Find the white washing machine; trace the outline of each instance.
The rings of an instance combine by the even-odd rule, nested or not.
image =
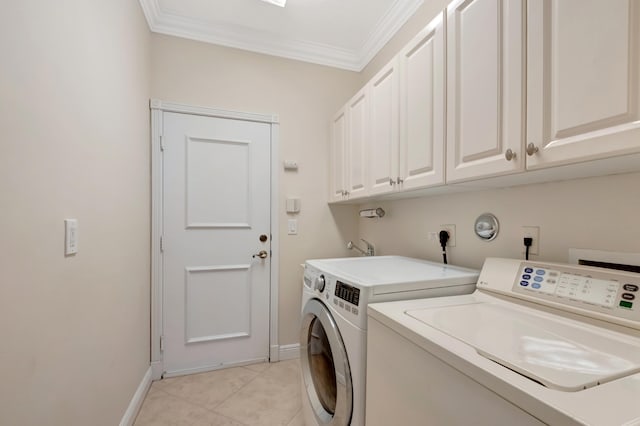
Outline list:
[[[534,262],[509,259],[487,259],[480,275],[476,292],[469,295],[369,305],[369,326],[367,412],[368,425],[410,424],[459,425],[639,425],[640,419],[640,274],[584,266]]]
[[[472,293],[475,287],[479,271],[399,256],[377,256],[370,257],[310,260],[305,263],[302,301],[301,353],[303,411],[307,425],[364,425],[365,403],[367,316],[367,303]]]

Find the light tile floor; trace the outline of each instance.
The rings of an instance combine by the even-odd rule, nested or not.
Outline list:
[[[135,426],[161,425],[228,426],[276,425],[293,426],[305,426],[301,412],[300,367],[299,360],[289,360],[271,364],[267,363],[218,370],[211,372],[165,379],[153,382],[135,422]]]

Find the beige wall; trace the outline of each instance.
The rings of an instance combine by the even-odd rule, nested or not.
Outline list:
[[[164,100],[237,111],[278,114],[280,122],[280,160],[296,160],[299,164],[299,172],[285,172],[279,167],[280,214],[279,219],[280,232],[279,333],[279,344],[293,344],[299,341],[299,326],[302,270],[300,264],[311,258],[349,255],[345,248],[345,241],[357,235],[357,225],[354,207],[328,207],[327,146],[329,138],[329,118],[356,90],[360,82],[359,74],[301,62],[257,54],[173,37],[154,34],[152,38],[152,96]],[[299,220],[299,233],[295,236],[286,235],[288,215],[284,212],[285,197],[301,198],[301,213],[295,217]]]
[[[428,231],[438,231],[441,224],[456,224],[456,246],[447,250],[450,263],[480,269],[485,258],[493,256],[519,258],[524,254],[521,232],[521,226],[540,226],[540,254],[529,258],[538,260],[567,262],[569,248],[590,248],[609,251],[640,252],[640,226],[637,221],[640,208],[640,173],[611,176],[573,180],[500,189],[488,190],[370,204],[383,206],[387,214],[383,219],[360,219],[360,235],[375,244],[379,254],[398,254],[438,261],[442,259],[438,241],[428,240]],[[475,218],[486,211],[496,215],[500,223],[499,237],[490,242],[480,241],[473,232]]]
[[[25,0],[3,3],[0,19],[0,250],[0,410],[0,425],[117,425],[149,366],[149,138],[148,81],[149,33],[138,3],[130,0],[67,0],[60,2]],[[64,257],[64,218],[79,219],[79,253],[73,257]]]

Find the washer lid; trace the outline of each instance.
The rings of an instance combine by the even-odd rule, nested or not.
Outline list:
[[[577,391],[632,374],[640,372],[640,340],[622,334],[558,316],[515,307],[510,304],[486,303],[481,302],[452,306],[438,307],[406,311],[407,315],[423,323],[439,330],[475,348],[479,354],[547,387],[564,391]]]
[[[362,287],[374,287],[374,293],[379,294],[444,287],[454,285],[460,285],[475,284],[478,276],[478,271],[452,265],[446,265],[423,260],[398,256],[374,256],[368,257],[325,259],[306,260],[308,264],[323,272],[332,274],[338,279],[347,280],[352,284],[356,284]]]

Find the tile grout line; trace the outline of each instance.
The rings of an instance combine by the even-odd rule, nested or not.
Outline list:
[[[238,390],[234,392],[224,399],[214,407],[214,411],[215,410],[219,407],[225,402],[232,397],[241,391],[241,390],[254,381],[261,375],[265,373],[270,367],[261,372],[258,372],[254,370],[249,369],[243,366],[241,367],[240,367],[252,372],[256,373],[256,376],[251,379],[246,383],[241,386]]]

